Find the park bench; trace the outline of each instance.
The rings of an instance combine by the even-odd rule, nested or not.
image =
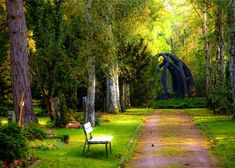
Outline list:
[[[108,143],[109,145],[110,153],[112,153],[111,144],[111,140],[114,138],[111,136],[103,136],[93,137],[92,134],[93,129],[90,122],[87,122],[87,123],[83,125],[84,135],[85,133],[85,139],[86,137],[83,149],[83,154],[84,154],[86,146],[87,144],[88,146],[88,152],[90,148],[90,145],[95,144],[105,144],[106,150],[106,159],[108,156]]]

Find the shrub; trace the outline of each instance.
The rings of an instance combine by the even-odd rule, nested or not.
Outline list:
[[[40,140],[44,140],[47,136],[48,134],[41,128],[37,125],[36,124],[32,124],[23,128],[23,133],[25,137],[29,140],[36,140],[36,139]]]
[[[0,160],[5,161],[9,164],[14,160],[18,159],[25,158],[28,153],[28,147],[26,141],[26,139],[23,134],[22,129],[15,124],[13,123],[9,123],[9,124],[2,126],[0,126],[0,144],[1,148],[0,153]]]
[[[7,111],[8,113],[9,108],[5,106],[0,106],[0,116],[7,116]]]
[[[69,143],[69,135],[64,135],[61,137],[61,141],[67,144]]]
[[[161,100],[156,100],[153,102],[152,107],[156,109],[157,108],[174,108],[178,109],[189,108],[198,108],[207,107],[207,100],[206,98],[202,98],[198,97],[199,98],[193,98],[177,99]]]

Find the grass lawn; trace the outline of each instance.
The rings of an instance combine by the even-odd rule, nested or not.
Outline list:
[[[199,109],[185,109],[184,111],[189,114],[193,116],[193,119],[196,124],[197,125],[201,128],[210,139],[212,144],[212,153],[220,158],[224,164],[226,168],[234,168],[235,166],[235,121],[231,121],[231,117],[222,115],[213,115],[213,114],[210,110],[201,108],[197,108]]]
[[[31,167],[64,167],[76,167],[83,168],[81,167],[92,168],[97,167],[108,168],[117,167],[125,162],[125,160],[129,159],[134,150],[136,142],[137,137],[140,129],[143,124],[144,120],[144,115],[152,113],[152,109],[131,109],[126,112],[116,115],[104,114],[100,119],[100,126],[94,128],[94,136],[105,135],[111,135],[114,137],[112,143],[112,149],[113,153],[106,160],[105,153],[105,145],[91,145],[89,152],[86,152],[85,156],[82,156],[82,151],[84,143],[85,137],[82,129],[68,129],[64,128],[58,129],[53,129],[57,134],[62,135],[67,134],[70,136],[70,140],[69,144],[64,144],[61,142],[53,140],[49,140],[42,142],[38,141],[30,142],[30,146],[35,148],[32,148],[32,151],[40,160]],[[39,118],[39,122],[44,125],[46,124],[47,118]]]

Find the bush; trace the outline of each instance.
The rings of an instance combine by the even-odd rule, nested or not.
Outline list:
[[[7,116],[7,112],[9,111],[9,108],[5,106],[0,106],[0,116]]]
[[[162,100],[157,100],[153,102],[152,107],[156,109],[157,108],[174,108],[178,109],[189,108],[200,108],[207,107],[207,99],[205,98],[186,98],[184,99],[178,99]]]
[[[9,164],[14,160],[18,159],[25,158],[28,153],[28,147],[26,142],[26,138],[25,138],[21,128],[17,126],[17,125],[13,123],[9,123],[9,124],[2,126],[0,126],[0,144],[1,148],[0,153],[0,160],[5,161]]]
[[[36,124],[32,124],[23,128],[23,133],[25,137],[29,140],[37,140],[35,139],[41,140],[45,140],[43,139],[47,138],[47,133],[41,128],[37,125]]]
[[[69,142],[69,135],[64,135],[61,137],[61,141],[64,143],[68,144]]]
[[[79,112],[74,111],[70,109],[68,111],[64,112],[63,113],[63,117],[62,115],[59,119],[58,117],[57,119],[54,126],[57,127],[64,127],[69,123],[74,123],[78,122],[83,123],[84,121],[84,114]]]

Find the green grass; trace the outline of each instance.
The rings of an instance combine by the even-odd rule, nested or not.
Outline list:
[[[38,117],[38,121],[40,125],[45,126],[50,122],[50,121],[49,117]]]
[[[46,126],[49,121],[50,123],[50,119],[47,117],[38,117],[38,121],[40,125],[45,126]],[[0,120],[0,124],[4,124],[8,123],[8,121],[7,117],[1,117]]]
[[[200,109],[185,109],[184,111],[189,114],[193,116],[193,119],[196,124],[197,125],[201,128],[210,139],[210,140],[212,147],[212,154],[213,154],[219,157],[224,164],[226,168],[234,168],[235,166],[235,121],[232,121],[230,116],[220,115],[213,115],[213,114],[210,110],[206,109],[202,109],[198,108]]]
[[[199,98],[193,98],[177,99],[161,100],[155,100],[152,105],[152,108],[157,109],[162,108],[160,109],[165,108],[169,109],[171,108],[176,109],[193,108],[200,108],[205,107],[207,106],[207,102],[206,98],[202,98],[198,97]]]
[[[8,121],[7,117],[0,117],[0,124],[4,125],[4,124],[8,123]]]
[[[70,136],[70,140],[69,144],[64,144],[60,142],[48,141],[42,144],[39,142],[35,142],[31,143],[31,146],[35,145],[34,143],[38,144],[42,146],[52,146],[52,148],[33,148],[32,150],[36,155],[40,159],[33,167],[74,167],[81,167],[92,168],[97,167],[108,168],[117,167],[124,162],[130,158],[135,148],[138,133],[144,121],[144,115],[152,113],[152,109],[131,109],[126,112],[116,115],[109,115],[111,114],[102,115],[100,122],[100,126],[94,128],[94,136],[108,135],[112,135],[114,138],[112,142],[112,149],[113,153],[106,160],[105,153],[105,145],[92,145],[89,152],[86,152],[85,156],[82,155],[82,151],[85,139],[84,134],[82,129],[68,129],[64,128],[58,129],[53,129],[57,134],[62,135],[67,134]],[[44,124],[47,122],[47,118],[39,118],[39,122]]]

